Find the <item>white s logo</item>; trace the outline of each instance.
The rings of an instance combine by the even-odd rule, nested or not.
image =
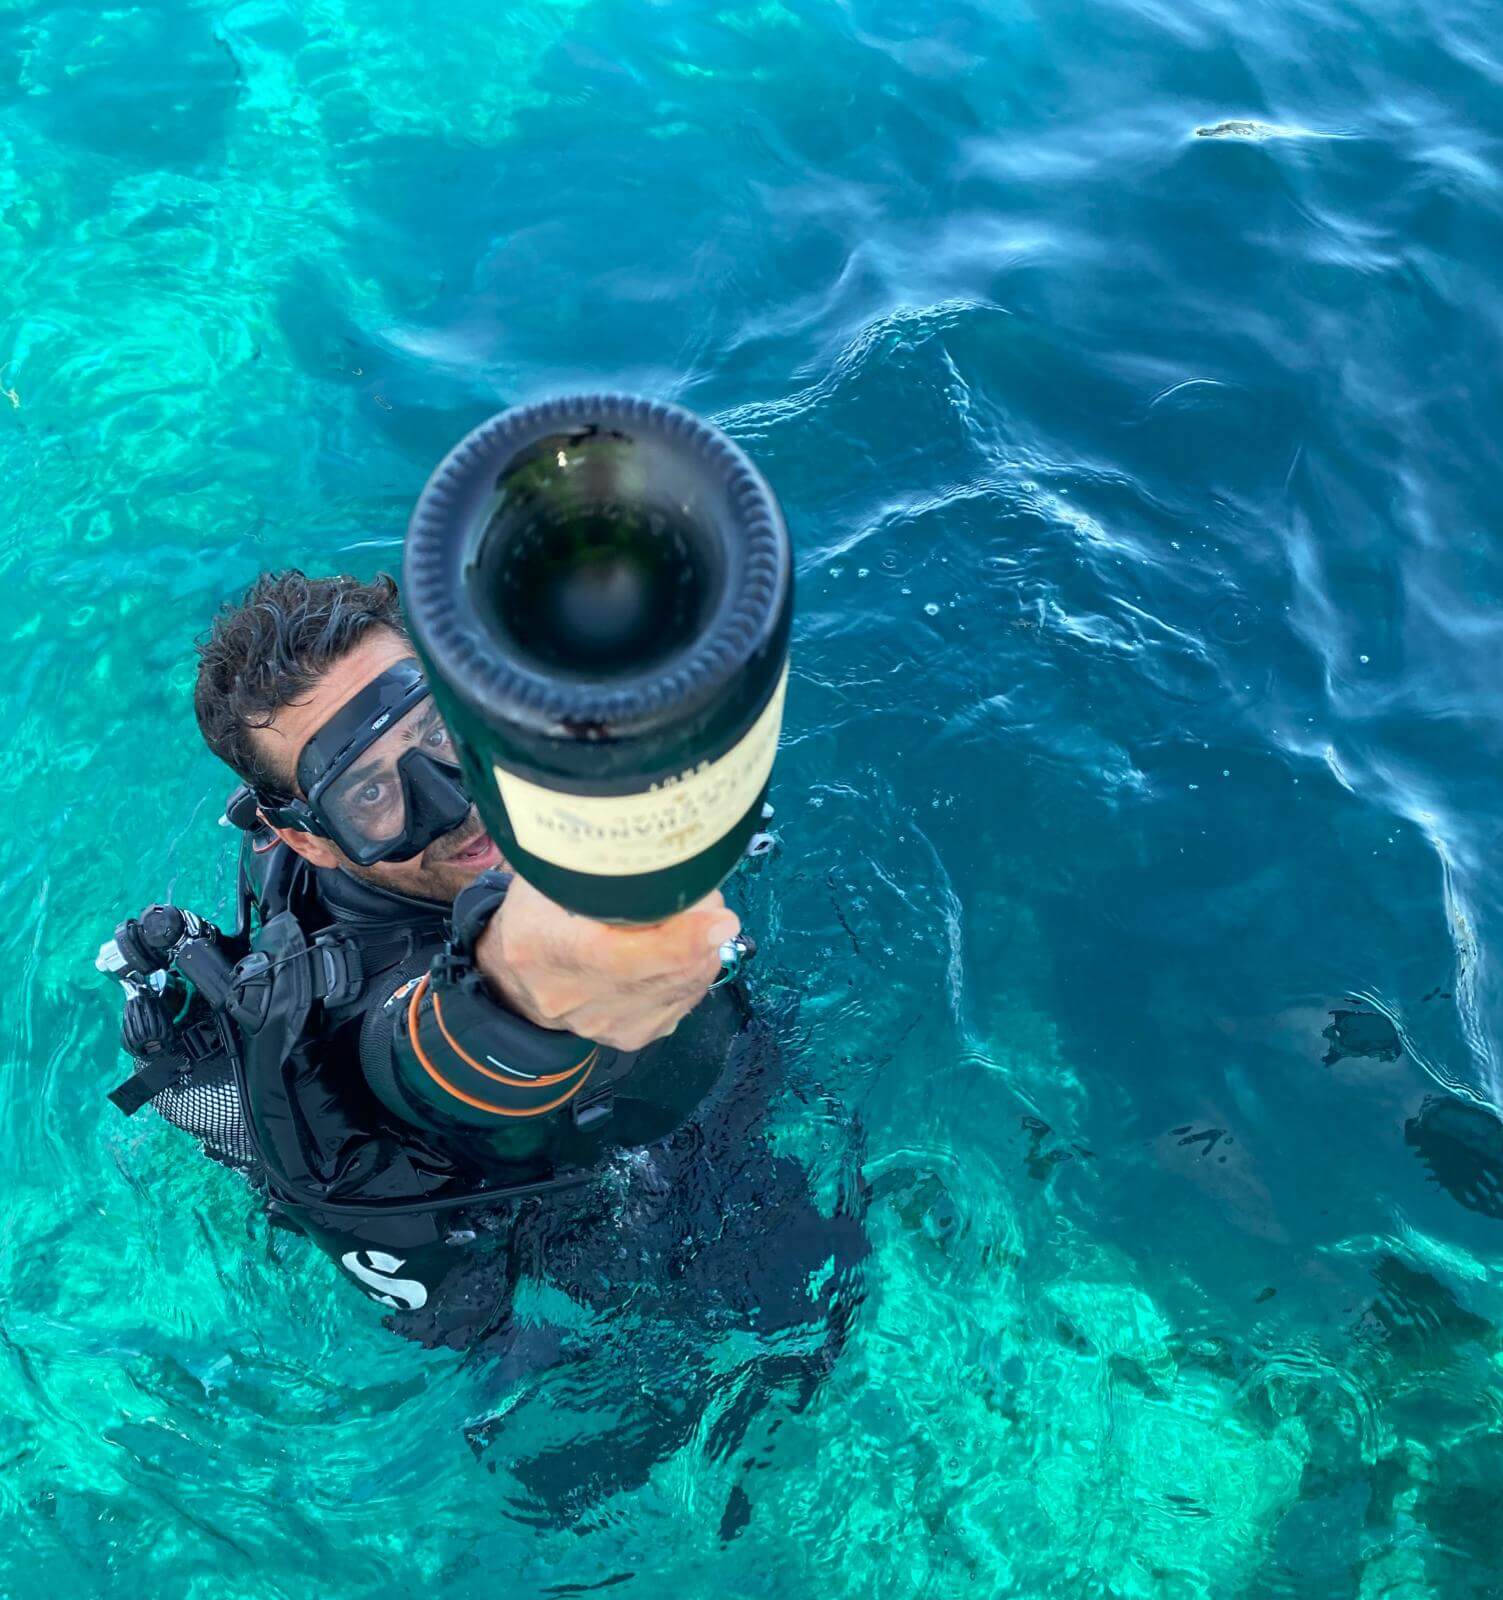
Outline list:
[[[372,1298],[383,1304],[402,1310],[414,1310],[426,1305],[427,1289],[420,1281],[389,1276],[405,1266],[404,1260],[381,1251],[351,1251],[341,1257],[341,1265],[366,1287]]]

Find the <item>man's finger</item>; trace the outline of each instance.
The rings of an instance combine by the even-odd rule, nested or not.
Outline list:
[[[581,955],[586,962],[596,962],[602,970],[633,981],[698,971],[719,946],[738,932],[741,924],[734,913],[725,909],[683,912],[669,922],[649,929],[604,928]]]
[[[720,946],[739,932],[741,924],[738,916],[723,905],[716,908],[696,909],[683,913],[676,931],[685,957],[691,959],[705,952],[716,952]]]

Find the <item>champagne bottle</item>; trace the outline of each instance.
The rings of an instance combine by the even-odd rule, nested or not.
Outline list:
[[[678,407],[613,394],[552,401],[505,411],[464,439],[434,472],[413,513],[406,544],[404,594],[409,624],[480,814],[508,862],[553,901],[599,921],[655,923],[700,899],[724,880],[757,826],[776,750],[785,693],[793,584],[788,535],[773,492],[741,450],[720,431]]]

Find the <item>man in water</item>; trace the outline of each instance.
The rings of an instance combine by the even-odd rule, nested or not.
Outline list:
[[[738,985],[720,986],[723,950],[740,925],[718,892],[656,928],[609,928],[565,911],[510,873],[458,782],[456,758],[405,631],[393,582],[264,574],[239,603],[223,608],[201,646],[194,710],[207,744],[242,780],[228,813],[245,831],[244,884],[261,924],[254,951],[238,968],[234,1005],[208,1018],[201,995],[170,1025],[147,990],[133,995],[125,1032],[141,1070],[116,1096],[127,1111],[147,1101],[265,1189],[273,1220],[313,1238],[369,1296],[391,1309],[389,1326],[424,1343],[487,1349],[510,1374],[578,1357],[559,1331],[518,1322],[511,1293],[521,1280],[551,1282],[587,1311],[610,1318],[644,1296],[663,1318],[759,1330],[817,1329],[816,1356],[794,1376],[804,1388],[833,1354],[852,1267],[866,1251],[858,1220],[816,1209],[802,1167],[768,1147],[761,1125],[778,1080],[779,1055]]]

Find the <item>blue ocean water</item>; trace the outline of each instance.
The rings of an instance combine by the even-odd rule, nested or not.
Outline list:
[[[400,6],[385,0],[91,6],[0,0],[0,465],[5,481],[1,814],[4,1239],[0,1275],[0,1593],[206,1596],[583,1594],[1480,1597],[1503,1593],[1503,1166],[1499,891],[1503,48],[1486,0],[1067,1],[1051,8],[965,0]],[[480,1363],[402,1343],[303,1241],[267,1233],[245,1188],[167,1128],[114,1113],[116,1003],[90,964],[117,917],[167,893],[212,912],[230,890],[223,776],[192,728],[192,641],[220,601],[270,565],[367,572],[396,566],[408,507],[434,461],[466,429],[511,401],[590,386],[672,397],[719,421],[758,459],[788,510],[801,581],[773,865],[747,892],[764,1002],[784,1012],[791,1076],[776,1128],[826,1200],[866,1185],[871,1248],[842,1356],[812,1395],[781,1393],[755,1337],[705,1334],[694,1358],[714,1381],[680,1390],[643,1322],[604,1325],[589,1373],[508,1384]],[[684,1424],[648,1475],[560,1523],[530,1500],[513,1466],[549,1447],[605,1451],[643,1400]]]

